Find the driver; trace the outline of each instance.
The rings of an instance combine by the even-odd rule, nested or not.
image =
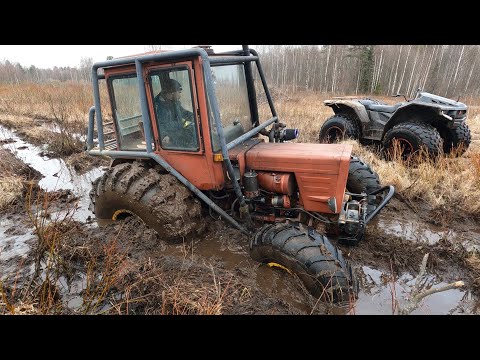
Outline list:
[[[170,147],[187,147],[191,148],[195,143],[195,134],[193,113],[185,109],[180,102],[182,87],[180,83],[173,79],[167,79],[163,85],[162,90],[155,98],[154,101],[162,139],[162,145],[167,145]]]

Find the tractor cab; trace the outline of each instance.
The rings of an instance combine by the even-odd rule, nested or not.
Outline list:
[[[215,54],[207,48],[208,57],[202,57],[205,53],[200,47],[188,50],[165,52],[137,57],[117,59],[96,66],[103,68],[114,122],[103,120],[100,106],[96,110],[98,134],[98,146],[94,147],[92,140],[88,150],[93,156],[99,152],[117,158],[139,157],[139,153],[159,155],[169,163],[176,163],[175,168],[197,187],[202,190],[218,190],[224,187],[226,172],[222,163],[227,154],[222,153],[222,140],[229,149],[240,143],[238,139],[253,129],[259,122],[257,102],[259,92],[270,99],[263,77],[255,63],[256,58],[247,50],[249,56],[242,50],[221,54]],[[263,113],[266,124],[249,136],[256,136],[263,129],[277,120],[272,102],[264,101]],[[100,78],[94,69],[94,88]],[[107,123],[112,127],[103,133],[103,128]]]

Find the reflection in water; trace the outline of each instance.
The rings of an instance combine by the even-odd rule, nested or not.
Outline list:
[[[423,242],[433,245],[442,238],[451,239],[458,236],[454,231],[426,223],[417,223],[413,221],[408,222],[393,218],[392,218],[385,215],[381,217],[378,217],[377,226],[383,230],[386,234],[390,234],[398,236],[408,240]]]
[[[358,315],[369,314],[374,314],[393,315],[395,306],[395,299],[397,300],[400,307],[404,307],[408,302],[408,297],[412,288],[415,283],[415,279],[412,275],[405,273],[393,283],[391,275],[367,266],[363,266],[360,270],[362,281],[361,291],[353,313]],[[475,301],[470,293],[460,289],[450,290],[430,295],[423,299],[419,307],[411,313],[412,315],[441,314],[476,314]],[[432,287],[437,288],[448,284],[437,280],[435,276],[430,275],[427,281]]]

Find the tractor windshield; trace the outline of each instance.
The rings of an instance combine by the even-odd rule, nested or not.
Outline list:
[[[227,144],[240,136],[252,128],[252,123],[246,82],[244,64],[236,64],[232,65],[212,66],[212,75],[222,123]],[[220,150],[220,142],[216,130],[213,114],[210,106],[210,123],[212,138],[213,150],[216,151]]]

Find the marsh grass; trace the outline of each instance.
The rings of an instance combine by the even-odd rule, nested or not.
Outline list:
[[[88,110],[93,105],[92,84],[71,82],[52,82],[45,84],[23,83],[16,85],[0,85],[0,124],[19,130],[31,139],[46,142],[48,152],[54,156],[67,156],[84,150],[88,121]],[[102,83],[100,89],[103,115],[105,119],[111,119],[111,112],[108,105],[109,103],[105,85]],[[48,130],[47,136],[35,127],[46,122],[54,123],[55,131]]]
[[[30,168],[13,153],[8,150],[0,148],[0,210],[4,209],[21,199],[27,187],[25,186],[35,175],[31,173]]]

